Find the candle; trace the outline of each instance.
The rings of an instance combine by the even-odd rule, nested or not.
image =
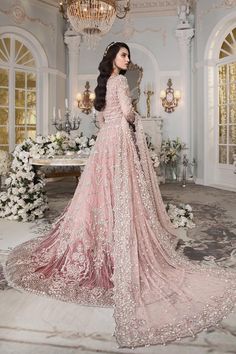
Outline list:
[[[56,108],[54,105],[53,110],[53,119],[55,122],[56,118]]]
[[[65,108],[68,109],[68,100],[69,99],[65,98]]]
[[[77,95],[77,100],[80,101],[81,101],[82,97],[82,95],[83,94],[79,93]]]
[[[61,119],[61,111],[62,110],[58,109],[58,115],[60,121]]]

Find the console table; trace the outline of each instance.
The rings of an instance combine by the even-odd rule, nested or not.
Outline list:
[[[74,176],[78,179],[80,177],[81,173],[81,168],[85,166],[87,162],[88,158],[89,157],[80,157],[77,155],[70,156],[64,155],[59,156],[59,155],[53,158],[49,158],[45,157],[31,160],[31,164],[37,169],[43,167],[45,167],[45,171],[42,172],[44,173],[46,178],[57,177]],[[49,167],[48,169],[46,168]]]

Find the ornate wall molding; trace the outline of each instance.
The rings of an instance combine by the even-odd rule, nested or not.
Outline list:
[[[126,25],[128,26],[124,26],[124,27],[122,30],[114,32],[115,31],[111,31],[112,34],[116,36],[122,36],[126,39],[130,39],[133,35],[137,33],[139,34],[147,32],[157,33],[161,36],[163,45],[164,48],[166,46],[167,38],[167,30],[161,27],[159,28],[153,28],[147,27],[142,30],[140,30],[136,28],[132,25]]]
[[[51,32],[51,39],[53,40],[55,37],[55,28],[53,24],[50,24],[43,21],[39,18],[28,16],[25,8],[21,2],[22,1],[16,0],[13,4],[6,9],[0,8],[0,13],[1,13],[11,18],[11,19],[15,24],[19,25],[23,24],[27,20],[33,23],[37,23],[44,27],[48,28]]]
[[[190,46],[191,42],[192,37],[193,39],[194,34],[194,30],[192,27],[191,29],[179,30],[177,29],[175,33],[180,45],[185,47],[186,46]]]
[[[146,1],[136,0],[131,2],[131,8],[132,14],[145,14],[143,13],[162,16],[165,15],[176,15],[178,6],[184,3],[184,0],[164,0]],[[190,7],[194,6],[197,0],[190,0],[189,3]]]
[[[185,0],[156,0],[152,1],[135,0],[131,1],[131,8],[132,14],[139,13],[143,13],[141,14],[147,13],[151,14],[155,13],[155,15],[159,15],[161,16],[166,12],[171,12],[176,15],[176,11],[178,6],[185,3]],[[58,3],[57,0],[34,0],[50,6],[57,7],[58,7]],[[189,0],[190,7],[191,6],[195,4],[197,0]],[[118,3],[123,3],[124,0],[117,0]]]
[[[209,14],[210,13],[216,10],[232,8],[236,7],[236,0],[216,0],[218,1],[214,1],[214,2],[211,6],[206,9],[201,11],[197,16],[196,21],[197,19],[197,25],[201,30],[201,24],[203,20],[203,18]]]

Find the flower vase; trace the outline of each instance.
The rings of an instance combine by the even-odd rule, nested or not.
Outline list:
[[[178,166],[174,165],[172,167],[172,179],[173,181],[177,181],[177,167]]]
[[[175,165],[166,165],[165,168],[165,179],[171,181],[177,181],[177,166]]]

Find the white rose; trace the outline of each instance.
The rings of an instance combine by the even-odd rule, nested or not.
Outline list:
[[[192,207],[188,204],[186,204],[185,208],[186,210],[191,212],[192,211]]]
[[[93,138],[89,140],[89,145],[92,146],[95,144],[95,140]]]
[[[26,188],[25,187],[21,187],[18,189],[19,193],[24,194],[26,192]]]
[[[12,194],[14,195],[18,195],[18,189],[16,188],[12,188]]]
[[[24,207],[26,204],[24,200],[20,199],[19,201],[18,199],[18,205],[21,205],[19,206]]]
[[[4,202],[8,199],[8,197],[6,193],[2,194],[1,193],[0,200]]]
[[[9,185],[10,184],[12,180],[11,177],[9,177],[5,179],[5,185]]]
[[[40,136],[37,136],[35,141],[39,144],[42,144],[44,141],[43,137],[39,135]]]

